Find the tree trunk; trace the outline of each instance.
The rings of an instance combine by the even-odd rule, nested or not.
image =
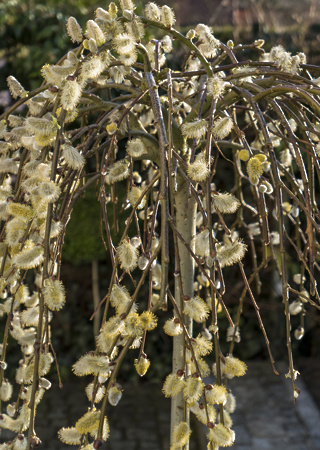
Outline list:
[[[176,212],[175,217],[177,229],[186,242],[193,248],[192,239],[195,234],[196,220],[196,202],[193,196],[190,196],[190,192],[184,180],[179,179],[178,188],[175,198]],[[188,251],[178,238],[178,245],[180,264],[180,269],[183,294],[193,297],[194,291],[193,289],[195,264],[193,259]],[[183,395],[180,392],[177,396],[173,397],[171,405],[171,437],[174,426],[178,424],[182,421],[189,423],[189,411],[185,410]],[[183,334],[173,337],[173,347],[172,372],[175,373],[179,370],[184,368],[184,360],[183,356],[184,338]],[[175,279],[175,297],[179,310],[183,309],[183,300],[180,295],[179,280],[177,276]],[[192,335],[192,321],[186,315],[185,320],[185,324],[190,335]],[[188,443],[184,448],[187,450],[190,448]]]
[[[98,306],[100,302],[99,283],[99,265],[98,260],[92,260],[92,291],[94,307],[94,312]],[[99,332],[100,326],[100,308],[95,315],[93,320],[94,324],[93,329],[94,327],[94,336],[97,336]]]

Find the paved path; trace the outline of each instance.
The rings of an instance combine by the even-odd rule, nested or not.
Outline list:
[[[294,407],[290,391],[290,381],[285,379],[286,367],[282,364],[277,365],[280,376],[274,375],[268,362],[253,362],[248,365],[247,375],[237,380],[231,380],[230,386],[237,400],[237,408],[233,416],[236,444],[231,448],[238,450],[320,450],[320,414],[304,383],[297,381],[301,393]],[[164,398],[158,385],[153,386],[148,383],[140,383],[136,385],[125,386],[124,394],[118,406],[109,408],[107,414],[110,424],[111,432],[109,440],[104,448],[108,450],[169,450],[170,401]],[[57,430],[63,426],[73,426],[75,422],[86,410],[87,404],[83,389],[73,384],[66,384],[61,392],[56,386],[51,389],[41,403],[37,415],[38,425],[36,430],[43,443],[43,450],[65,450],[76,447],[65,446],[56,437]],[[205,437],[205,429],[199,424],[193,434],[191,450],[206,450]]]

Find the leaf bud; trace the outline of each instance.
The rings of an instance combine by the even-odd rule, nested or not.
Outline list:
[[[299,326],[294,332],[294,336],[296,340],[301,340],[303,338],[305,331],[303,327]]]
[[[135,359],[134,364],[136,370],[139,376],[141,376],[141,377],[145,375],[147,371],[150,366],[150,360],[143,356],[142,355],[139,359]]]
[[[30,440],[31,444],[31,447],[34,448],[42,444],[42,441],[36,436],[32,436]]]
[[[121,385],[117,383],[110,387],[110,388],[108,392],[108,400],[110,404],[110,405],[115,406],[118,404],[122,396],[122,392],[123,390]]]
[[[196,36],[196,31],[194,29],[190,29],[187,33],[186,35],[187,39],[191,40],[195,38]]]
[[[111,2],[109,5],[108,11],[111,17],[113,17],[113,18],[117,16],[117,14],[118,8],[114,2]]]

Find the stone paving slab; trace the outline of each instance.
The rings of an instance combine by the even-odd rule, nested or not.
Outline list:
[[[287,449],[294,450],[320,450],[320,415],[318,409],[301,378],[296,383],[301,392],[294,406],[291,390],[291,382],[283,376],[288,372],[286,364],[276,364],[280,375],[275,376],[269,363],[253,362],[248,365],[247,375],[237,380],[231,380],[230,386],[237,400],[237,408],[233,416],[236,439],[235,450],[283,450]]]
[[[237,400],[237,408],[232,417],[234,423],[233,428],[236,434],[236,442],[232,449],[240,450],[320,450],[320,416],[319,411],[302,380],[296,381],[301,393],[295,405],[293,403],[290,388],[290,381],[283,375],[288,371],[285,364],[276,364],[281,376],[275,376],[269,362],[253,362],[248,364],[247,376],[232,380],[228,384]],[[169,450],[170,400],[164,398],[161,392],[161,386],[147,383],[126,385],[121,401],[117,407],[108,407],[107,414],[110,425],[110,437],[103,449],[108,450]],[[40,447],[46,450],[65,450],[76,447],[66,446],[57,439],[57,431],[63,426],[73,426],[80,416],[85,413],[88,405],[84,391],[79,385],[66,383],[61,392],[56,385],[47,393],[40,404],[37,416],[37,433],[44,445]],[[194,431],[190,450],[206,450],[205,427],[199,424]],[[5,429],[1,436],[1,441],[9,439],[12,435]]]

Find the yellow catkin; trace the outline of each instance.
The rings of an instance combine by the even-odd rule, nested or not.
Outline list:
[[[223,368],[224,373],[227,378],[239,377],[245,375],[247,369],[247,365],[244,362],[237,358],[232,356],[226,356],[225,361],[224,370]]]
[[[198,322],[201,323],[207,318],[209,313],[209,309],[207,305],[204,301],[204,300],[197,296],[185,302],[184,303],[184,308],[183,312],[189,316],[189,317]]]
[[[222,385],[214,384],[216,385],[207,385],[206,388],[206,400],[211,404],[225,404],[227,400],[227,389]]]
[[[100,413],[100,411],[90,411],[86,413],[77,421],[77,422],[75,426],[77,432],[81,434],[88,433],[89,433],[97,429],[99,425]]]
[[[156,315],[150,311],[145,311],[140,314],[140,324],[143,329],[143,330],[150,331],[156,328],[157,324],[157,320],[158,320]]]
[[[11,202],[13,203],[8,203],[7,208],[7,213],[12,216],[21,218],[21,219],[26,221],[31,220],[34,214],[33,209],[29,206],[18,203],[15,203]]]
[[[170,373],[166,378],[162,390],[165,396],[170,398],[175,396],[183,389],[185,385],[185,381],[182,373],[181,377],[179,374]]]
[[[177,448],[181,448],[186,445],[189,440],[191,434],[191,430],[187,422],[181,422],[177,425],[175,425],[173,430],[172,437],[172,448],[176,449]]]
[[[235,439],[235,435],[234,431],[227,427],[226,427],[221,423],[218,424],[213,427],[215,428],[210,429],[208,435],[208,437],[209,441],[214,443],[218,446],[224,447],[228,447],[233,445]]]
[[[187,377],[183,390],[183,395],[185,400],[188,405],[192,405],[196,402],[198,401],[201,396],[203,391],[204,385],[200,377],[192,376],[188,378]]]
[[[238,152],[238,153],[240,160],[241,160],[245,162],[249,160],[250,155],[248,150],[244,149],[243,149]]]

